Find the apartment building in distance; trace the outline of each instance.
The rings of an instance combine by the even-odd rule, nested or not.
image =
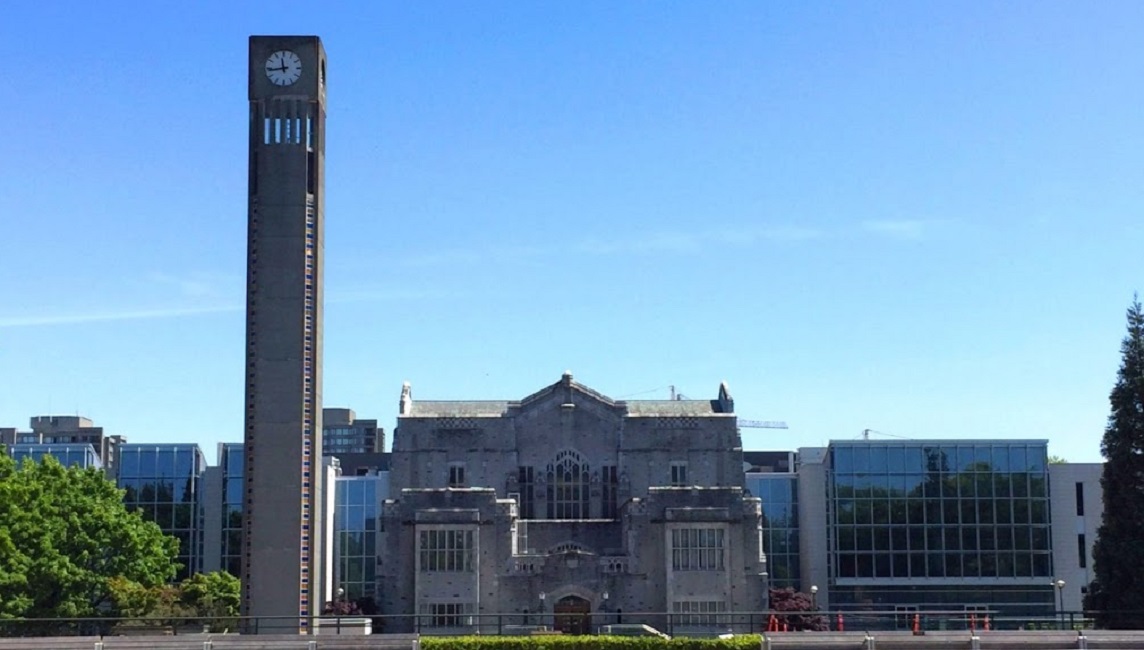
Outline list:
[[[90,445],[98,458],[100,466],[112,476],[115,472],[119,446],[127,441],[121,436],[105,435],[102,427],[96,427],[91,419],[81,416],[44,415],[30,417],[30,430],[22,431],[16,428],[0,428],[0,443],[7,446],[16,445]]]
[[[383,452],[385,447],[385,429],[378,426],[377,419],[358,419],[354,411],[348,408],[327,408],[322,408],[323,416],[323,433],[322,438],[323,454],[329,456],[339,456],[351,454],[371,454]]]

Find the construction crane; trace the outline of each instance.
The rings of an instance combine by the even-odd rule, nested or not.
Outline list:
[[[788,429],[787,423],[783,421],[763,421],[738,419],[737,423],[740,428],[755,428],[778,429]]]
[[[738,419],[737,423],[740,428],[755,428],[778,429],[788,429],[787,423],[783,421],[765,421]],[[669,385],[670,395],[671,401],[680,401],[689,399],[683,393],[677,391],[675,385]]]
[[[870,435],[875,434],[888,437],[902,439],[911,439],[907,437],[875,430],[867,428],[862,430],[862,434],[861,435],[863,440],[870,440]]]

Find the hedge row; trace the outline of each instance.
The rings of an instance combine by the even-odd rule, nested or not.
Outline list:
[[[758,635],[739,635],[725,639],[713,638],[682,638],[664,639],[656,637],[615,636],[595,635],[571,636],[550,635],[527,636],[489,636],[439,637],[421,637],[421,650],[759,650],[761,639]]]

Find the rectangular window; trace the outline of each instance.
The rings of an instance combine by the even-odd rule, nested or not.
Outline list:
[[[601,492],[602,496],[602,517],[606,519],[614,519],[618,517],[618,470],[617,466],[611,465],[604,465],[602,468]]]
[[[1084,533],[1080,533],[1077,537],[1078,545],[1078,566],[1081,568],[1086,568],[1087,564],[1087,560],[1086,537]]]
[[[419,537],[420,571],[425,572],[470,572],[474,570],[472,561],[473,549],[473,532],[468,530],[435,529],[437,530],[422,530]]]
[[[671,463],[670,467],[671,475],[671,486],[683,486],[687,485],[687,462],[676,461]]]
[[[724,571],[724,530],[720,528],[687,528],[687,529],[672,529],[672,566],[675,571]]]
[[[690,626],[703,627],[713,627],[727,624],[725,620],[721,620],[720,614],[726,611],[725,602],[712,600],[710,601],[677,601],[673,603],[673,625],[684,627]]]
[[[472,615],[473,607],[471,603],[453,602],[434,602],[432,603],[422,603],[420,607],[420,625],[424,627],[464,627],[473,625]]]
[[[464,464],[453,464],[449,466],[449,474],[448,483],[449,487],[465,487],[465,468]]]
[[[534,506],[535,493],[534,472],[534,468],[529,466],[520,466],[518,469],[518,485],[520,492],[520,519],[535,519]]]
[[[1085,516],[1084,505],[1084,484],[1081,482],[1076,482],[1075,486],[1076,496],[1076,512],[1077,516]]]

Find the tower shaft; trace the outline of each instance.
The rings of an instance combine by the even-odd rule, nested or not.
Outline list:
[[[250,114],[244,452],[243,615],[259,618],[250,622],[254,632],[307,631],[328,595],[322,574],[322,339],[324,207],[325,53],[318,37],[254,36],[250,38],[249,79]]]

